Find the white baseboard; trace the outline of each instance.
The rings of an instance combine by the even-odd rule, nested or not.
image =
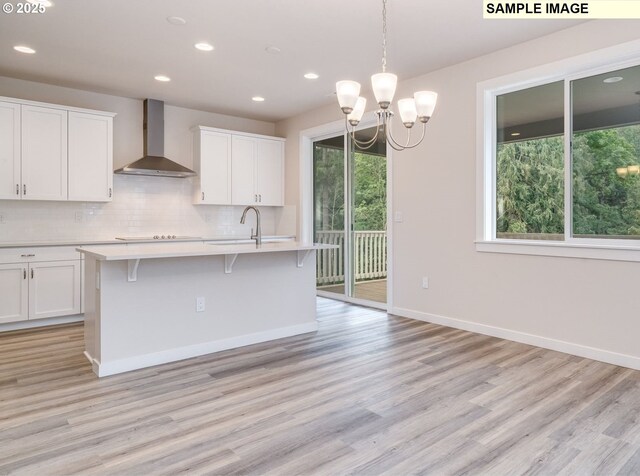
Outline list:
[[[81,322],[85,319],[83,313],[78,315],[66,316],[49,318],[30,320],[20,321],[9,323],[0,324],[0,332],[34,328],[79,322]]]
[[[177,361],[226,350],[297,335],[317,331],[319,325],[315,321],[313,322],[280,328],[236,337],[198,344],[152,353],[106,362],[100,362],[85,351],[85,355],[92,364],[95,373],[100,377],[112,375],[171,362]]]
[[[488,325],[402,308],[395,307],[388,312],[395,315],[432,323],[504,339],[535,346],[582,357],[637,370],[640,370],[640,357],[624,354],[555,339]]]

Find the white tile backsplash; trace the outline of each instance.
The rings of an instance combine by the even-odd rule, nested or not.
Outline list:
[[[249,236],[251,227],[255,226],[255,217],[248,218],[246,226],[239,223],[244,206],[234,206],[192,205],[192,179],[114,175],[114,199],[109,203],[75,202],[59,202],[7,200],[0,201],[0,242],[78,240],[106,240],[121,236],[147,236],[169,234],[211,237],[215,236],[242,237]],[[263,235],[294,235],[296,231],[296,209],[292,206],[282,207],[260,207]]]

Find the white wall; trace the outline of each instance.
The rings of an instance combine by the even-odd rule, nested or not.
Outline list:
[[[416,149],[394,154],[393,179],[393,207],[404,214],[404,223],[394,223],[393,242],[393,312],[567,350],[640,368],[640,306],[638,298],[639,263],[481,253],[475,250],[476,196],[476,83],[489,79],[638,38],[640,21],[594,21],[400,83],[396,97],[403,97],[418,89],[432,89],[439,92],[438,108],[428,127],[427,140]],[[300,130],[342,119],[336,103],[276,124],[276,133],[287,137],[287,203],[298,204],[299,136]],[[430,289],[421,289],[421,276],[429,276]]]
[[[112,239],[116,236],[141,236],[167,233],[200,236],[237,235],[248,236],[251,225],[239,225],[242,207],[191,205],[191,179],[122,176],[114,176],[114,201],[107,204],[72,202],[16,201],[6,200],[0,201],[0,242],[63,240]],[[0,96],[10,97],[115,112],[114,127],[114,168],[118,168],[141,157],[143,152],[143,100],[108,95],[0,76]],[[201,125],[268,135],[274,135],[275,125],[271,123],[165,105],[165,156],[188,167],[192,167],[192,139],[190,130],[193,126]],[[292,207],[278,208],[263,207],[263,234],[290,234],[295,232],[295,211]]]

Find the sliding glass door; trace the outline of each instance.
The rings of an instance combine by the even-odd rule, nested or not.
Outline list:
[[[313,142],[314,203],[314,241],[338,245],[339,249],[317,252],[317,285],[319,294],[339,298],[361,300],[386,304],[387,252],[387,193],[387,168],[385,144],[379,141],[369,150],[361,150],[345,134]],[[355,137],[359,140],[366,140],[374,135],[375,128],[360,130]]]

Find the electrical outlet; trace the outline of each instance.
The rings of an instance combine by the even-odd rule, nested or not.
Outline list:
[[[196,312],[204,312],[205,310],[205,298],[203,297],[197,297],[196,300]]]
[[[422,288],[427,289],[429,288],[429,278],[427,277],[423,277],[422,280]]]

